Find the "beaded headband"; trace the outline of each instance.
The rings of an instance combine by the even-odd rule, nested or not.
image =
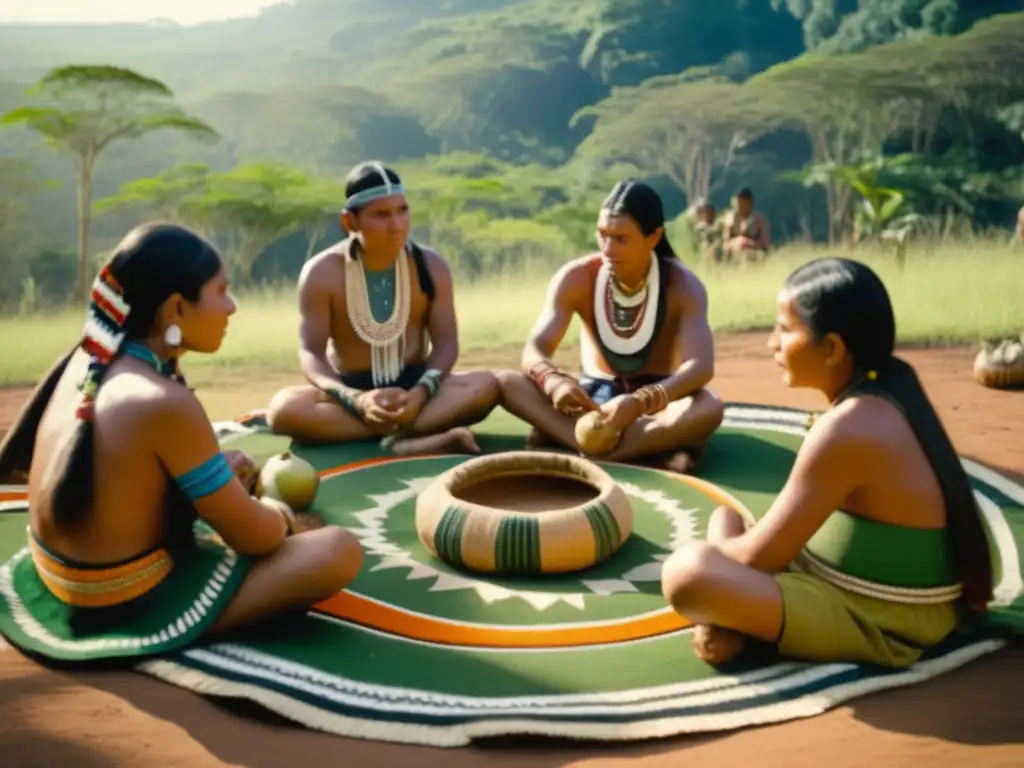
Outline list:
[[[380,185],[357,192],[347,198],[342,210],[351,212],[377,199],[399,194],[405,195],[404,185],[393,183],[381,163],[375,163],[375,167],[384,183]]]
[[[95,399],[103,374],[118,352],[124,339],[124,325],[130,312],[130,306],[123,296],[123,289],[111,272],[110,267],[106,264],[95,279],[91,290],[81,347],[90,357],[88,369],[80,388],[83,396],[76,413],[78,419],[92,421]]]

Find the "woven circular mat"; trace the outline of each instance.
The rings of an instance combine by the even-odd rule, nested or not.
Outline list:
[[[416,494],[466,457],[393,458],[365,445],[299,451],[321,470],[322,484],[313,510],[356,534],[366,554],[363,570],[349,589],[316,606],[307,616],[250,638],[218,643],[140,665],[141,671],[198,692],[247,698],[307,726],[346,736],[452,747],[480,737],[520,733],[595,739],[637,739],[734,728],[815,715],[850,698],[927,679],[1002,647],[1002,639],[955,636],[908,671],[892,672],[851,664],[810,664],[770,659],[749,660],[715,671],[692,656],[688,624],[666,606],[659,587],[662,563],[673,549],[705,535],[708,517],[717,504],[728,504],[758,518],[784,484],[806,429],[808,413],[783,409],[730,405],[723,425],[712,441],[699,478],[625,465],[601,463],[626,493],[634,510],[633,534],[616,554],[586,572],[554,576],[503,578],[471,574],[446,565],[422,546],[415,527]],[[1024,544],[1024,488],[973,462],[965,462],[978,496],[996,556],[996,616],[1012,623],[1024,615],[1024,595],[1019,553]],[[262,455],[285,448],[254,417],[221,427],[222,443]],[[484,438],[481,443],[503,451],[521,445],[521,440]]]

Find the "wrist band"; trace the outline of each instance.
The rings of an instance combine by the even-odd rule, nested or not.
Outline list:
[[[543,360],[531,367],[529,371],[529,375],[541,391],[550,396],[552,388],[557,384],[557,382],[549,386],[550,377],[554,376],[561,376],[571,380],[572,377],[547,360]]]
[[[632,395],[641,401],[645,415],[651,415],[661,411],[666,408],[669,402],[669,398],[666,389],[661,383],[638,388]]]
[[[341,386],[337,386],[324,391],[339,405],[348,412],[355,417],[362,420],[364,416],[362,409],[359,405],[358,398],[363,392],[358,392],[354,398],[350,393],[350,390]]]
[[[437,369],[428,369],[423,373],[414,386],[421,386],[426,390],[428,400],[435,396],[440,387],[442,372]]]

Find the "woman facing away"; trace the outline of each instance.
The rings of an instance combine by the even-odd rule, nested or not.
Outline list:
[[[816,420],[799,450],[788,481],[764,517],[749,528],[734,510],[719,507],[711,518],[707,539],[677,550],[666,563],[662,577],[663,594],[676,611],[696,624],[694,647],[698,656],[712,665],[728,660],[751,638],[776,645],[780,655],[810,660],[863,662],[898,668],[911,665],[954,630],[960,620],[984,615],[992,590],[992,566],[982,521],[966,474],[912,367],[894,355],[895,321],[888,293],[877,275],[861,262],[832,258],[813,261],[791,273],[778,297],[777,321],[769,342],[788,386],[818,389],[832,406]]]
[[[179,649],[209,635],[240,627],[286,609],[302,609],[335,593],[355,578],[363,557],[357,540],[339,526],[305,531],[285,504],[253,498],[246,487],[255,479],[253,465],[242,453],[223,454],[202,406],[178,373],[178,359],[186,350],[210,354],[219,350],[234,308],[222,259],[211,244],[186,228],[168,223],[141,226],[127,235],[93,284],[83,339],[44,379],[0,450],[0,475],[29,466],[29,545],[0,568],[0,632],[18,647],[51,658],[73,660],[150,655]],[[200,518],[217,533],[222,543],[193,526]]]

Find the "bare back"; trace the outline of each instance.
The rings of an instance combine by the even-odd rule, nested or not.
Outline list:
[[[698,277],[680,263],[662,261],[661,266],[670,270],[667,281],[666,306],[662,327],[658,330],[651,353],[645,366],[634,375],[670,375],[682,364],[686,353],[684,335],[684,317],[693,304],[694,292],[704,293]],[[581,341],[581,360],[586,370],[602,371],[611,376],[615,375],[598,346],[594,301],[598,275],[602,262],[601,254],[594,254],[576,260],[567,265],[560,288],[567,306],[580,317],[582,324]]]
[[[105,376],[96,401],[94,423],[94,496],[85,524],[73,528],[57,525],[51,499],[55,484],[55,473],[62,464],[61,451],[69,442],[77,426],[75,412],[81,397],[78,387],[88,365],[88,357],[80,351],[72,357],[40,421],[30,474],[29,495],[32,529],[42,542],[63,556],[86,563],[103,564],[129,559],[160,544],[165,534],[166,517],[164,499],[168,478],[158,456],[156,437],[146,426],[168,396],[184,394],[181,385],[160,376],[146,364],[131,358],[116,359]]]
[[[356,333],[349,318],[346,294],[345,256],[340,243],[314,256],[305,267],[299,280],[300,308],[305,336],[308,327],[313,327],[318,341],[322,335],[326,336],[328,358],[340,373],[368,371],[371,367],[371,349]],[[429,346],[426,331],[429,317],[430,303],[410,258],[409,280],[411,304],[405,344],[405,364],[422,362],[428,354]],[[435,282],[441,277],[436,262],[441,256],[423,247],[424,258]]]
[[[859,482],[848,495],[841,508],[848,512],[881,522],[915,528],[943,528],[946,523],[945,505],[940,485],[922,448],[912,430],[895,406],[881,398],[870,395],[861,395],[837,407],[833,416],[837,423],[836,439],[847,437],[860,445],[863,458],[856,470]]]

